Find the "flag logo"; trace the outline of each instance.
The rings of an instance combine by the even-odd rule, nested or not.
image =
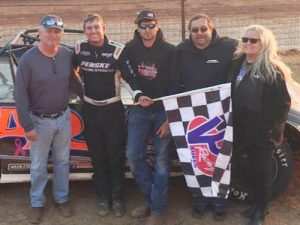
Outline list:
[[[198,168],[202,173],[208,176],[212,177],[214,172],[216,159],[222,147],[224,135],[225,133],[225,129],[220,129],[225,121],[220,117],[216,117],[210,120],[203,116],[197,116],[189,122],[187,129],[187,134],[186,136],[189,148],[191,152],[192,157],[192,161],[194,168]]]

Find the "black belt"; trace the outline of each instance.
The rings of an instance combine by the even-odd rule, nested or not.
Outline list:
[[[41,118],[45,118],[56,119],[63,115],[66,110],[66,109],[62,111],[57,113],[51,114],[46,114],[34,112],[31,112],[36,116],[37,116]]]

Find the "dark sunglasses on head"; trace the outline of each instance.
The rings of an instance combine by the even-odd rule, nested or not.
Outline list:
[[[147,28],[149,28],[151,30],[155,28],[156,26],[156,24],[151,23],[147,24],[143,23],[140,23],[138,26],[139,28],[145,30]]]
[[[209,29],[206,27],[202,27],[200,28],[191,28],[191,32],[194,33],[198,33],[199,31],[199,30],[203,33],[207,31]]]
[[[50,20],[45,21],[42,25],[45,26],[51,26],[55,25],[61,27],[63,27],[63,22],[61,21],[57,21],[52,19]]]
[[[242,37],[242,42],[247,43],[249,40],[250,42],[250,43],[254,44],[258,42],[260,40],[256,38],[252,38]]]

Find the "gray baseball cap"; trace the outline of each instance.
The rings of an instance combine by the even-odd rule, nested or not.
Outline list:
[[[49,14],[42,18],[41,23],[40,21],[40,25],[44,27],[46,29],[52,28],[56,28],[60,30],[63,30],[64,29],[63,24],[62,18],[59,16],[51,14]]]

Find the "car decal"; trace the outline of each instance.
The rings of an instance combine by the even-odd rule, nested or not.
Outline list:
[[[29,156],[30,143],[25,136],[24,130],[23,130],[18,119],[16,108],[15,106],[0,106],[0,117],[1,121],[0,126],[0,142],[4,142],[7,140],[11,140],[13,146],[12,150],[5,150],[1,149],[0,155],[25,156]],[[88,150],[87,144],[83,139],[82,133],[84,128],[83,120],[79,113],[71,109],[71,125],[72,129],[71,134],[71,143],[70,141],[71,156],[73,153],[78,156],[77,151],[80,155],[84,155]]]

